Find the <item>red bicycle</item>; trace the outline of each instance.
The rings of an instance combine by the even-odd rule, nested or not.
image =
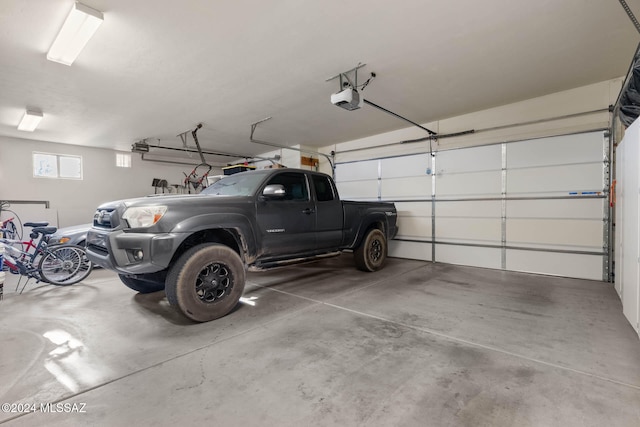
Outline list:
[[[18,282],[17,290],[23,277],[27,278],[20,292],[24,290],[29,280],[34,279],[38,282],[43,281],[55,285],[63,286],[75,284],[86,278],[92,270],[93,265],[86,255],[84,248],[79,246],[66,244],[62,245],[48,245],[48,236],[58,231],[56,227],[48,227],[46,222],[24,223],[24,225],[32,228],[29,241],[1,238],[0,243],[4,248],[3,264],[8,268],[11,273],[18,274],[22,276]]]

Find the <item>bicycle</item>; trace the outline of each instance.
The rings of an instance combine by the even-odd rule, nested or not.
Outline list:
[[[30,234],[30,240],[26,241],[0,238],[0,242],[5,250],[3,262],[10,272],[22,275],[16,287],[18,291],[22,277],[28,277],[20,292],[24,291],[30,279],[35,279],[37,283],[41,281],[60,286],[72,285],[83,280],[91,273],[93,265],[86,256],[84,248],[74,245],[48,245],[48,236],[56,232],[57,227],[47,227],[47,222],[35,223],[30,222],[23,225],[33,228]],[[15,247],[20,244],[21,250]]]
[[[207,182],[206,180],[212,168],[212,166],[206,163],[201,163],[194,168],[188,175],[183,172],[185,176],[184,183],[184,187],[191,193],[191,185],[193,188],[195,193],[199,187],[205,188]],[[207,171],[201,176],[198,175],[197,171],[200,166],[208,167]]]

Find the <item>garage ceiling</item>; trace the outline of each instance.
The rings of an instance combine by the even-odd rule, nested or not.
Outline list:
[[[0,5],[0,135],[130,151],[131,143],[147,137],[153,143],[180,147],[183,143],[175,136],[201,122],[200,141],[204,149],[252,155],[266,151],[266,147],[249,143],[250,124],[269,116],[274,118],[260,126],[255,137],[286,145],[323,146],[406,127],[405,123],[368,106],[351,113],[331,105],[329,95],[338,90],[338,82],[325,80],[362,62],[367,64],[359,73],[362,82],[372,70],[378,77],[364,90],[364,97],[414,121],[424,123],[623,76],[627,71],[640,37],[617,0],[495,0],[454,2],[411,0],[393,3],[380,0],[321,1],[295,0],[213,2],[209,0],[83,0],[85,4],[104,12],[104,23],[71,67],[47,61],[45,55],[73,4],[71,0],[1,0]],[[41,109],[46,116],[34,134],[15,129],[26,107]],[[632,10],[640,16],[639,0],[628,0]]]

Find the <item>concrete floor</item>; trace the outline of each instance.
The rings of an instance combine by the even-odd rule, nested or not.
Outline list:
[[[145,295],[133,294],[109,271],[97,270],[84,282],[67,288],[30,284],[22,295],[13,293],[15,276],[8,276],[4,300],[0,304],[0,402],[36,404],[34,413],[0,412],[0,424],[23,426],[133,425],[300,426],[640,426],[640,341],[622,315],[620,302],[612,286],[603,283],[394,259],[390,259],[385,269],[372,275],[355,270],[350,254],[318,263],[249,275],[243,303],[232,314],[208,324],[194,324],[179,316],[167,303],[163,292]]]

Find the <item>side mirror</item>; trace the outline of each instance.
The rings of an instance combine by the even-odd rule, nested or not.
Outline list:
[[[286,191],[284,186],[280,184],[270,184],[265,187],[262,193],[262,197],[266,199],[281,199],[286,195]]]

